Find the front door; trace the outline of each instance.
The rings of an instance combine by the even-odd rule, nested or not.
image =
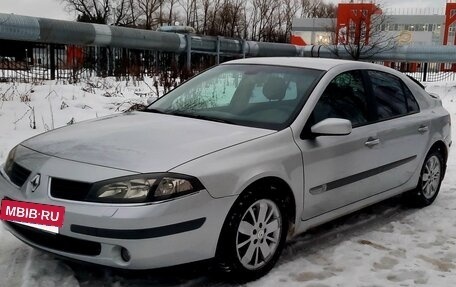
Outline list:
[[[314,109],[304,130],[302,139],[297,142],[302,151],[305,180],[303,220],[307,220],[334,210],[381,192],[378,186],[379,177],[374,174],[379,165],[378,159],[381,155],[379,151],[377,130],[371,125],[373,121],[368,94],[362,71],[349,71],[336,76],[330,83],[322,94]],[[312,125],[327,118],[341,118],[351,120],[353,128],[352,133],[345,136],[323,136],[313,137],[306,132]]]

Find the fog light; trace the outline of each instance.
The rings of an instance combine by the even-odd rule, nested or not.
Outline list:
[[[128,250],[127,249],[122,247],[121,250],[121,256],[122,260],[126,261],[124,262],[129,262],[131,258],[131,256]]]

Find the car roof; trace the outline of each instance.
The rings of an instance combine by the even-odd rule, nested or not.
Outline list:
[[[305,68],[323,70],[327,71],[337,66],[342,65],[349,65],[354,67],[352,68],[371,68],[378,69],[378,65],[363,62],[347,60],[333,59],[319,58],[297,57],[259,57],[255,58],[249,58],[237,60],[226,62],[223,64],[251,64],[270,65],[283,66]]]

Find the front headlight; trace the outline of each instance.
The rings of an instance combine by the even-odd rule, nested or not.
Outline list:
[[[184,175],[174,174],[152,174],[148,175],[143,175],[135,177],[129,177],[121,178],[95,183],[92,187],[86,200],[93,202],[116,203],[136,203],[160,201],[189,194],[203,189],[202,185],[196,178]]]
[[[14,161],[16,153],[17,147],[16,145],[9,153],[6,159],[5,166],[4,164],[4,169],[7,174],[9,174],[13,166]]]

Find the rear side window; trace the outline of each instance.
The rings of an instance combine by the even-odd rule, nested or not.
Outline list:
[[[408,105],[402,82],[400,79],[387,73],[375,71],[368,71],[372,85],[373,92],[378,118],[379,120],[383,120],[408,114]]]

